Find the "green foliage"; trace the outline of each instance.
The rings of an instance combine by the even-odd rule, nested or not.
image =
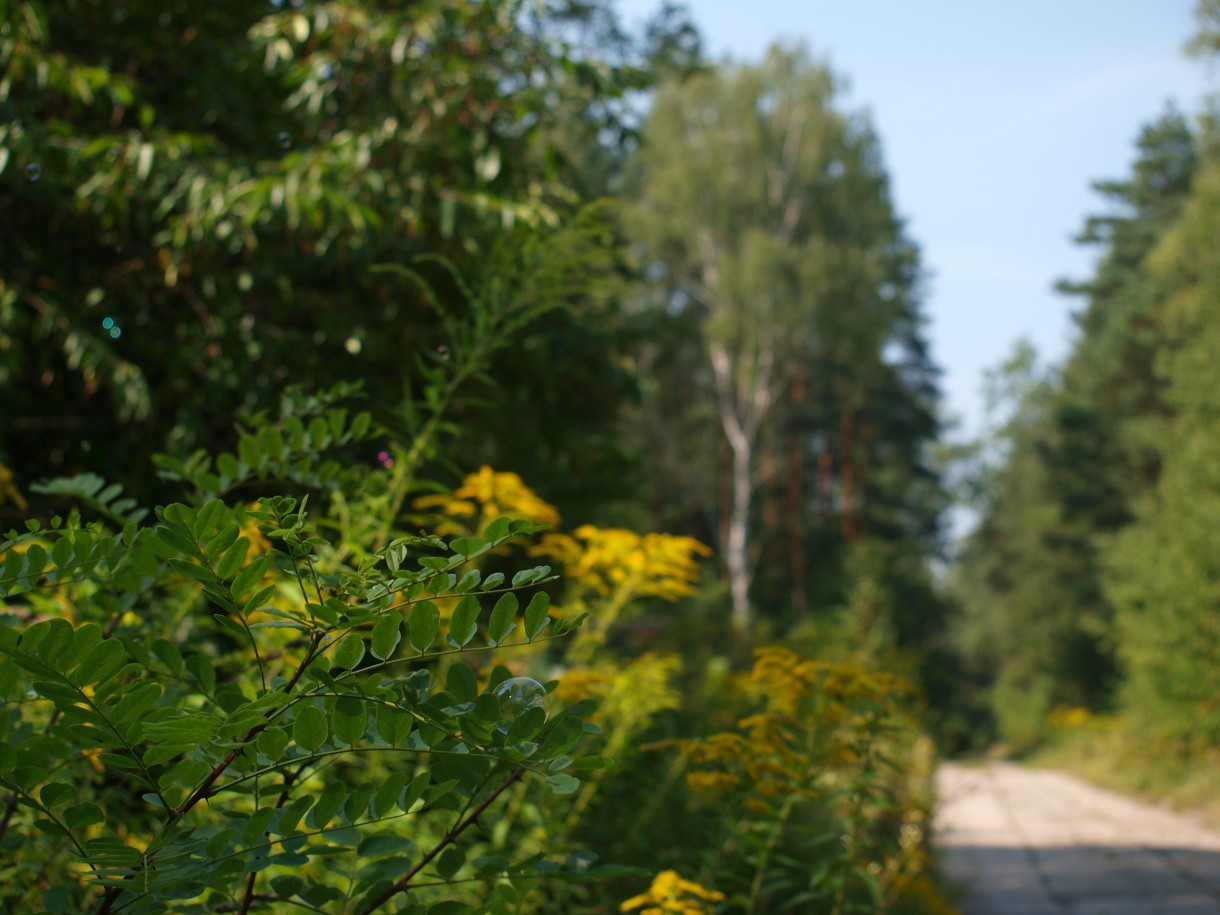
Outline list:
[[[743,789],[733,800],[737,822],[691,801],[677,754],[644,753],[644,738],[744,734],[766,699],[738,695],[718,650],[723,601],[709,588],[703,608],[653,612],[646,600],[689,596],[701,545],[688,538],[584,526],[520,549],[555,511],[528,516],[453,499],[442,526],[426,510],[472,466],[493,490],[519,470],[575,517],[649,514],[716,539],[719,456],[705,444],[730,388],[703,351],[714,341],[746,377],[765,368],[768,405],[751,420],[765,498],[735,518],[776,561],[754,597],[774,634],[809,610],[846,607],[853,648],[884,664],[936,639],[941,611],[924,562],[936,536],[940,486],[922,455],[935,430],[933,377],[920,331],[918,258],[892,208],[875,138],[865,121],[839,112],[831,75],[799,52],[775,51],[761,67],[704,68],[689,20],[667,4],[639,39],[622,30],[609,2],[227,3],[0,0],[0,233],[0,513],[30,523],[0,544],[0,907],[25,912],[505,912],[618,908],[626,891],[588,877],[638,872],[595,864],[619,856],[652,870],[664,854],[732,893],[732,908],[903,906],[898,877],[926,874],[921,802],[897,774],[915,740],[897,687],[881,676],[844,704],[829,676],[810,686],[804,709],[740,759],[779,765],[804,752],[796,803]],[[637,166],[658,209],[649,264],[665,265],[663,282],[646,286],[600,196],[617,191]],[[673,249],[683,207],[717,233],[719,277],[695,276]],[[655,435],[676,439],[646,507],[629,472]],[[708,141],[693,158],[667,132],[686,116],[691,97]],[[643,435],[611,424],[642,382],[651,428]],[[674,81],[659,97],[634,163],[639,96],[664,74]],[[710,667],[647,649],[654,641],[692,646]],[[619,303],[639,289],[653,307],[627,317]],[[599,626],[567,648],[562,639],[592,613]],[[675,821],[691,826],[680,844],[657,848]],[[727,307],[705,316],[704,279]]]
[[[386,3],[221,3],[202,10],[186,0],[90,0],[70,5],[44,0],[6,0],[0,22],[0,207],[0,369],[0,456],[24,488],[39,477],[94,471],[148,502],[172,497],[153,475],[136,476],[159,451],[178,455],[227,449],[231,415],[271,409],[285,384],[310,381],[317,391],[358,377],[388,414],[429,384],[424,372],[459,351],[435,302],[446,302],[448,317],[497,297],[518,305],[519,343],[548,357],[546,366],[517,347],[502,347],[489,366],[507,385],[482,387],[483,403],[464,399],[460,417],[467,448],[495,460],[510,452],[517,466],[556,466],[563,450],[585,450],[590,479],[622,469],[606,425],[631,387],[614,360],[619,333],[608,291],[618,242],[604,224],[575,216],[607,189],[601,181],[580,190],[581,169],[566,160],[550,125],[561,120],[591,137],[599,155],[618,165],[633,128],[627,94],[650,84],[688,22],[671,15],[645,44],[620,31],[616,46],[571,41],[613,15],[601,4],[470,3],[428,0],[405,9]],[[546,445],[531,452],[516,447],[512,429]],[[423,275],[433,295],[395,269],[373,269],[384,264]]]
[[[1171,412],[1157,445],[1161,471],[1155,488],[1137,503],[1135,517],[1106,552],[1106,593],[1118,611],[1119,649],[1128,675],[1122,695],[1137,727],[1191,755],[1220,745],[1220,721],[1215,700],[1220,691],[1218,641],[1214,599],[1220,578],[1213,533],[1220,516],[1220,453],[1213,430],[1220,414],[1215,357],[1218,336],[1217,293],[1220,288],[1220,264],[1212,244],[1220,212],[1220,167],[1213,158],[1199,173],[1183,212],[1148,263],[1154,280],[1175,290],[1166,304],[1166,339],[1158,354],[1157,371],[1165,386],[1164,401]]]
[[[913,729],[905,683],[857,664],[816,661],[785,647],[760,648],[751,671],[729,680],[724,664],[711,665],[704,676],[687,669],[682,707],[657,729],[669,738],[647,743],[640,758],[625,757],[602,785],[592,815],[577,834],[612,842],[613,858],[678,873],[726,896],[722,912],[833,912],[918,911],[915,886],[927,891],[928,745]],[[682,834],[701,838],[657,848],[654,835],[677,822]],[[628,803],[641,778],[652,786],[645,805]],[[593,828],[609,817],[618,829]],[[603,707],[615,707],[613,686]]]
[[[504,911],[530,876],[577,876],[572,864],[550,862],[536,850],[490,840],[474,827],[495,803],[521,792],[516,783],[535,778],[559,796],[578,790],[585,705],[513,711],[497,689],[509,675],[487,652],[554,638],[546,602],[534,594],[517,638],[518,592],[551,580],[546,567],[520,570],[508,585],[489,575],[478,590],[456,590],[473,572],[470,555],[489,553],[538,529],[529,522],[502,520],[485,536],[451,545],[431,537],[400,537],[345,564],[311,518],[307,498],[268,496],[251,505],[215,498],[160,507],[151,526],[129,521],[118,535],[78,515],[8,536],[0,546],[0,592],[9,604],[0,638],[0,714],[3,720],[0,781],[6,797],[0,839],[6,852],[5,906],[24,911],[164,912],[286,910],[373,912],[407,894],[417,908],[447,898],[443,888],[457,879],[497,886],[489,911]],[[248,468],[264,467],[265,439],[243,456]],[[210,486],[210,463],[197,464],[201,490]],[[437,605],[457,603],[443,626]],[[352,431],[335,422],[336,442]],[[92,480],[75,487],[96,494]]]
[[[731,582],[737,645],[757,614],[761,632],[778,631],[844,602],[854,583],[851,556],[872,539],[880,550],[914,557],[907,583],[917,595],[906,618],[889,620],[907,649],[921,650],[939,636],[945,615],[944,601],[923,601],[926,557],[937,549],[944,495],[927,450],[938,433],[935,374],[923,336],[918,249],[906,236],[891,199],[877,139],[866,118],[843,110],[835,76],[800,48],[773,47],[759,64],[725,64],[665,85],[658,94],[632,173],[635,183],[624,221],[641,246],[649,275],[657,279],[642,293],[661,327],[640,356],[645,385],[638,433],[651,450],[656,524],[688,530],[719,546]]]
[[[994,684],[990,702],[1002,737],[1016,748],[1028,748],[1046,737],[1045,715],[1060,704],[1103,711],[1114,704],[1121,679],[1122,646],[1106,569],[1111,535],[1129,525],[1161,475],[1167,415],[1172,411],[1163,361],[1172,347],[1168,305],[1183,278],[1150,269],[1150,258],[1174,226],[1191,191],[1199,154],[1193,131],[1181,116],[1170,112],[1143,130],[1131,178],[1096,185],[1113,205],[1111,212],[1089,219],[1079,241],[1104,249],[1095,274],[1088,282],[1062,285],[1063,290],[1086,297],[1086,306],[1076,317],[1083,333],[1066,364],[1058,372],[1045,372],[1025,358],[1013,361],[995,383],[1009,390],[1003,407],[1009,414],[983,482],[982,521],[967,545],[957,574],[966,614],[960,640],[981,683]],[[1149,559],[1127,556],[1131,568],[1149,565]]]

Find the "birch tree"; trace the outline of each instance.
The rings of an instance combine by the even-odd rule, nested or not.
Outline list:
[[[824,266],[825,236],[811,205],[843,173],[839,153],[849,140],[849,122],[833,109],[834,83],[829,71],[812,63],[802,51],[774,48],[761,66],[716,68],[659,92],[638,155],[639,195],[631,222],[652,263],[663,269],[670,293],[669,307],[696,310],[702,317],[702,333],[722,432],[731,456],[731,494],[721,547],[730,582],[734,627],[747,638],[753,627],[750,594],[752,563],[750,526],[760,434],[799,356],[814,343],[817,276]]]

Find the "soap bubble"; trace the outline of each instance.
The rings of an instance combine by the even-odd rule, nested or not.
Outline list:
[[[495,688],[493,693],[500,701],[501,718],[504,722],[499,729],[503,732],[507,732],[512,723],[529,709],[536,707],[544,707],[546,695],[545,687],[537,681],[527,677],[514,677],[504,681]]]
[[[41,167],[37,162],[31,162],[26,167],[26,175],[28,180],[32,182],[40,179],[42,171]]]

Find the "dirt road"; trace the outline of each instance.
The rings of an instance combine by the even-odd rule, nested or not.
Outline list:
[[[944,766],[938,775],[937,837],[949,879],[968,891],[960,905],[963,915],[1209,915],[1220,915],[1220,834],[1203,829],[1186,818],[1122,798],[1061,773],[1026,769],[1008,764],[990,764],[983,767]]]

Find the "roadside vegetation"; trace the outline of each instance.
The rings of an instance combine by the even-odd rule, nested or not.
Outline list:
[[[685,15],[664,7],[640,35],[623,30],[608,3],[318,2],[221,3],[6,0],[0,9],[0,441],[0,579],[0,908],[37,912],[944,912],[929,846],[933,731],[952,688],[946,602],[928,569],[942,548],[936,374],[924,341],[919,253],[893,209],[879,144],[865,116],[842,109],[835,75],[799,48],[776,47],[761,63],[709,64]]]
[[[1098,252],[1093,276],[1061,284],[1065,293],[1080,298],[1078,339],[1063,365],[1046,366],[1025,346],[992,377],[1000,421],[996,440],[978,446],[975,481],[980,523],[966,543],[953,575],[963,614],[955,635],[980,699],[974,713],[991,727],[973,730],[981,745],[993,741],[1013,753],[1054,761],[1112,786],[1214,812],[1214,770],[1220,746],[1220,637],[1216,598],[1220,585],[1215,537],[1220,460],[1217,336],[1220,331],[1220,265],[1214,240],[1220,217],[1220,171],[1214,107],[1193,115],[1170,109],[1143,127],[1129,176],[1094,185],[1107,206],[1087,221],[1078,239]],[[1211,59],[1220,45],[1220,7],[1207,1],[1199,5],[1194,53]]]

